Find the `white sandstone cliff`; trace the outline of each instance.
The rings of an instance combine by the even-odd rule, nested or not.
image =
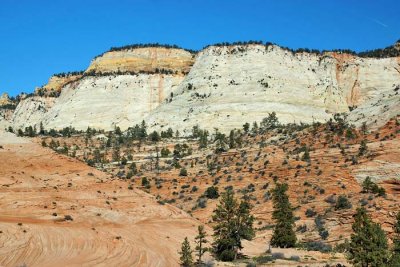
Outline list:
[[[40,123],[42,121],[45,127],[59,129],[70,126],[83,130],[89,126],[108,130],[117,125],[123,129],[145,120],[152,128],[159,129],[170,127],[182,131],[195,125],[212,130],[218,127],[223,133],[233,128],[241,128],[245,122],[260,121],[274,110],[282,123],[300,122],[325,121],[331,118],[334,113],[350,112],[349,119],[358,126],[364,121],[375,126],[384,124],[388,117],[397,115],[399,111],[399,92],[394,90],[400,85],[400,59],[395,57],[389,58],[362,58],[346,54],[329,52],[323,54],[295,53],[274,45],[236,45],[234,46],[211,46],[199,52],[194,59],[192,54],[185,50],[162,48],[140,48],[109,52],[93,60],[86,73],[92,73],[128,71],[141,74],[85,75],[77,80],[70,82],[62,88],[60,97],[47,99],[38,97],[29,98],[21,101],[13,116],[12,124],[17,128]],[[154,74],[155,69],[164,69],[173,70],[172,74]]]

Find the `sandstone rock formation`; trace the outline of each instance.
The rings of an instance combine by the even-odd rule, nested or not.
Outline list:
[[[188,128],[197,124],[209,129],[217,127],[224,131],[234,128],[240,128],[245,122],[260,121],[271,112],[276,111],[281,122],[289,123],[294,122],[326,121],[335,113],[348,112],[353,108],[366,103],[366,110],[370,110],[370,101],[384,92],[393,91],[400,82],[399,65],[398,58],[377,59],[361,58],[344,54],[330,53],[319,55],[304,53],[295,54],[277,46],[248,45],[250,46],[220,47],[211,47],[199,53],[192,69],[178,89],[175,97],[154,111],[147,120],[154,125],[168,125],[174,128]],[[387,101],[382,99],[379,106],[385,106],[388,101],[393,102],[393,106],[399,106],[399,101],[388,97]],[[375,122],[384,124],[387,120]]]
[[[45,93],[46,92],[50,92],[52,91],[57,92],[61,92],[61,89],[66,85],[71,82],[75,81],[81,78],[83,74],[67,74],[65,75],[54,75],[50,78],[48,83],[42,87],[37,89],[36,91],[43,89]]]
[[[7,104],[12,104],[11,100],[10,99],[8,94],[7,93],[3,93],[0,97],[0,106],[9,105]]]
[[[85,129],[89,126],[94,128],[113,129],[117,125],[124,129],[133,126],[134,122],[140,122],[152,111],[163,102],[166,97],[170,96],[183,79],[183,75],[143,74],[137,75],[126,75],[95,77],[87,77],[69,85],[64,88],[62,93],[53,106],[42,118],[45,127],[50,128],[60,128],[72,126],[78,129]]]
[[[22,129],[28,126],[35,126],[39,129],[38,127],[43,118],[48,111],[53,105],[57,98],[51,97],[43,97],[35,96],[33,97],[28,97],[20,101],[12,116],[11,121],[12,126],[16,129]]]
[[[195,236],[197,221],[184,212],[173,206],[158,204],[155,198],[138,189],[128,190],[125,181],[111,179],[108,175],[89,167],[83,163],[65,156],[61,156],[26,139],[17,137],[10,133],[5,133],[0,130],[0,184],[1,209],[0,220],[0,266],[178,266],[180,242],[186,236]]]
[[[117,125],[123,129],[145,120],[152,127],[159,129],[170,127],[183,131],[197,124],[210,130],[217,128],[224,132],[234,128],[241,128],[245,122],[260,121],[274,110],[282,123],[324,121],[331,118],[334,113],[349,112],[351,122],[360,125],[365,122],[374,126],[382,126],[389,118],[398,114],[399,110],[400,61],[399,57],[380,58],[366,58],[338,52],[312,53],[305,52],[297,53],[275,45],[248,44],[228,46],[211,46],[197,53],[194,59],[192,53],[183,49],[159,47],[145,47],[121,49],[115,49],[94,59],[83,77],[75,77],[71,80],[52,78],[46,88],[54,87],[61,91],[61,96],[51,101],[38,98],[28,99],[20,103],[13,117],[12,122],[16,128],[37,124],[42,121],[45,127],[58,129],[69,126],[84,130],[89,126],[108,130]],[[37,103],[45,101],[46,105]],[[169,70],[163,73],[158,70]]]
[[[138,72],[143,71],[148,72],[152,72],[156,69],[161,69],[170,70],[176,72],[188,72],[193,62],[193,55],[188,51],[181,49],[158,47],[145,47],[141,48],[136,48],[132,49],[107,52],[93,60],[86,72],[114,72],[118,71],[123,72]]]

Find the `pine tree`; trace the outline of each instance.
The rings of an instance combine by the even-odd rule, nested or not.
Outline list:
[[[366,208],[358,208],[352,228],[354,232],[351,236],[351,241],[349,247],[349,259],[355,266],[368,267],[375,267],[386,266],[389,256],[387,239],[385,233],[379,224],[372,222],[365,209]]]
[[[226,135],[219,132],[218,129],[215,129],[215,136],[214,141],[216,144],[216,153],[226,152],[227,144]]]
[[[39,134],[42,135],[46,132],[45,131],[43,125],[42,121],[41,123],[40,121]]]
[[[200,131],[199,136],[200,136],[199,141],[199,147],[202,148],[206,148],[208,144],[208,136],[209,134],[207,130],[203,130],[205,131]]]
[[[244,132],[247,133],[249,132],[250,125],[248,122],[244,124],[243,127]]]
[[[252,132],[253,134],[257,134],[259,130],[259,128],[257,122],[255,122],[253,123]]]
[[[389,266],[392,267],[400,267],[400,212],[398,212],[396,217],[396,221],[394,227],[394,231],[395,235],[393,239],[393,249],[391,258]]]
[[[273,191],[273,200],[274,210],[272,216],[276,223],[273,234],[270,244],[275,247],[287,248],[294,247],[297,239],[295,233],[294,229],[295,220],[293,214],[293,209],[289,201],[289,199],[286,193],[288,189],[288,184],[280,184],[278,183]]]
[[[260,125],[262,129],[262,130],[266,130],[273,129],[279,126],[279,121],[277,117],[275,112],[271,112],[273,113],[269,113],[268,117],[264,118],[261,123]]]
[[[161,138],[157,131],[153,131],[150,135],[150,137],[149,135],[151,141],[153,142],[157,142],[161,140]]]
[[[228,190],[223,193],[219,204],[216,209],[212,218],[215,226],[213,227],[214,233],[213,253],[218,260],[227,261],[231,261],[237,258],[238,251],[242,249],[241,240],[243,239],[250,240],[255,236],[253,225],[254,217],[250,214],[251,208],[250,204],[245,200],[241,201],[239,205],[238,201],[235,198],[232,190]]]
[[[308,147],[304,146],[304,153],[302,157],[302,160],[305,161],[310,162],[310,156]]]
[[[230,131],[229,140],[229,147],[230,149],[235,148],[235,135],[234,130],[232,130]]]
[[[368,149],[366,140],[364,140],[366,139],[362,140],[360,145],[358,155],[361,156],[365,155]]]
[[[193,262],[192,251],[187,237],[186,236],[181,246],[181,251],[178,253],[181,255],[180,258],[180,262],[181,266],[188,267],[189,267],[193,266]]]
[[[367,134],[367,127],[366,122],[363,122],[361,127],[361,131],[364,136]]]
[[[145,121],[143,120],[139,129],[138,130],[138,136],[140,140],[144,140],[147,136],[147,127]]]
[[[207,248],[203,246],[207,243],[206,237],[206,233],[203,225],[199,225],[198,228],[198,235],[195,237],[196,247],[195,247],[197,259],[197,264],[200,265],[204,262],[202,262],[202,257],[207,250]]]

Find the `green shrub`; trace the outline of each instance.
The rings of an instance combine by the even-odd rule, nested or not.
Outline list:
[[[307,250],[312,251],[319,251],[325,253],[331,252],[332,250],[332,246],[323,242],[319,241],[313,241],[309,242],[301,244],[301,248],[302,247]]]
[[[222,252],[219,256],[219,260],[226,262],[229,261],[233,261],[235,258],[235,252],[231,250],[226,250]]]
[[[335,209],[337,210],[344,209],[348,209],[352,208],[352,205],[346,196],[342,195],[340,195],[337,200],[335,205]]]
[[[187,176],[188,174],[187,170],[185,168],[181,168],[179,174],[179,176]]]
[[[219,196],[218,188],[214,186],[212,186],[207,188],[204,194],[204,196],[210,199],[217,199]]]

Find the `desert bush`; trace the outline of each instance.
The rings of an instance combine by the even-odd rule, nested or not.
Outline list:
[[[335,205],[335,209],[337,210],[344,209],[348,209],[352,208],[352,205],[346,196],[342,195],[340,195],[337,200]]]
[[[71,221],[73,221],[73,219],[71,215],[65,215],[64,218],[64,220]]]
[[[210,199],[215,199],[219,197],[219,195],[218,188],[214,186],[212,186],[207,188],[204,194],[204,196]]]
[[[187,170],[185,168],[181,168],[179,174],[181,176],[187,176],[188,174]]]
[[[301,246],[303,248],[310,251],[319,251],[325,253],[331,252],[332,250],[332,246],[323,242],[319,241],[312,241],[310,242],[302,243]]]
[[[305,213],[306,217],[313,217],[317,214],[314,210],[309,208],[310,209],[307,209]]]

